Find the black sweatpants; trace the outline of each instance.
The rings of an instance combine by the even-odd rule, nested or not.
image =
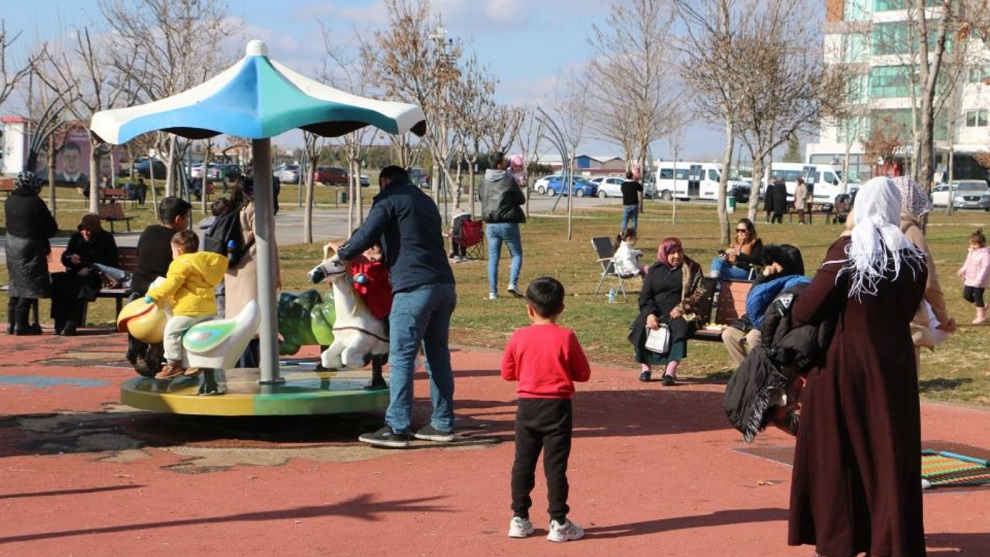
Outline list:
[[[537,461],[542,449],[544,469],[547,485],[549,506],[548,511],[551,519],[563,523],[569,511],[567,503],[569,486],[566,474],[572,439],[572,405],[570,399],[544,399],[520,398],[518,402],[515,429],[515,456],[511,477],[512,509],[515,516],[526,518],[532,505],[531,492],[535,484],[535,472]]]

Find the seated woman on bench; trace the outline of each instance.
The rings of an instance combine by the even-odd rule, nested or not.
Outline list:
[[[95,300],[102,285],[103,277],[94,265],[99,264],[115,268],[119,267],[118,260],[118,250],[113,235],[103,230],[99,216],[93,212],[82,215],[77,232],[72,234],[61,260],[67,271],[53,275],[52,302],[51,316],[54,320],[55,334],[69,336],[76,334],[76,328],[82,324],[87,302]]]
[[[703,316],[696,313],[696,306],[705,293],[701,289],[703,272],[700,265],[687,257],[684,253],[681,241],[674,236],[663,240],[657,254],[657,261],[649,268],[639,299],[640,314],[633,321],[628,339],[633,344],[635,361],[641,364],[640,382],[651,380],[653,364],[663,366],[662,384],[667,387],[676,384],[676,373],[679,363],[687,354],[687,340],[696,329]],[[670,349],[662,355],[645,349],[647,329],[657,330],[662,323],[670,329]]]
[[[720,250],[717,256],[712,260],[710,271],[712,277],[725,279],[744,280],[748,278],[754,265],[758,265],[762,260],[763,243],[757,236],[755,226],[749,218],[741,218],[735,226],[735,239],[727,248]]]

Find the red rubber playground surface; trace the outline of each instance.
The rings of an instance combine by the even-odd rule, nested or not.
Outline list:
[[[99,334],[67,338],[46,335],[39,337],[0,336],[0,556],[323,556],[500,556],[812,556],[813,548],[785,545],[792,439],[777,431],[767,431],[747,447],[725,421],[720,404],[721,385],[694,382],[687,376],[675,388],[637,382],[635,370],[594,366],[592,380],[575,397],[576,433],[570,467],[572,519],[586,527],[586,539],[559,545],[546,541],[545,484],[538,478],[532,515],[538,531],[529,539],[508,539],[508,473],[512,457],[513,386],[497,377],[500,353],[458,350],[452,355],[457,378],[459,445],[447,447],[415,443],[411,450],[376,450],[355,441],[359,433],[379,427],[380,414],[359,414],[289,418],[220,418],[164,415],[130,409],[119,404],[119,383],[135,375],[121,361],[125,340],[121,334]],[[943,488],[928,490],[924,496],[928,555],[990,557],[990,487]],[[922,408],[924,441],[956,449],[985,452],[990,442],[990,411],[927,402]],[[424,373],[417,377],[417,425],[425,424],[429,407]]]

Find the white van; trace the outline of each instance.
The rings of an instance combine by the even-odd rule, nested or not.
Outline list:
[[[656,176],[654,189],[661,199],[669,200],[675,197],[682,200],[696,199],[717,201],[719,183],[721,175],[721,165],[716,163],[706,163],[674,161],[660,161],[656,167]],[[750,184],[740,178],[737,171],[732,167],[726,189],[729,194],[734,193],[738,202],[746,202],[749,198]]]
[[[849,184],[846,192],[846,184],[842,175],[842,171],[827,164],[810,164],[777,162],[765,170],[762,182],[761,197],[767,186],[769,176],[771,171],[785,181],[788,201],[792,203],[797,178],[802,176],[812,193],[814,203],[835,203],[836,196],[845,193],[851,193],[858,188],[858,184]]]

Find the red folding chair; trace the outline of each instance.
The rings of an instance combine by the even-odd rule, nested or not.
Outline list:
[[[466,249],[466,254],[468,258],[477,259],[485,259],[483,224],[481,220],[466,220],[462,225],[461,229],[460,242]]]

